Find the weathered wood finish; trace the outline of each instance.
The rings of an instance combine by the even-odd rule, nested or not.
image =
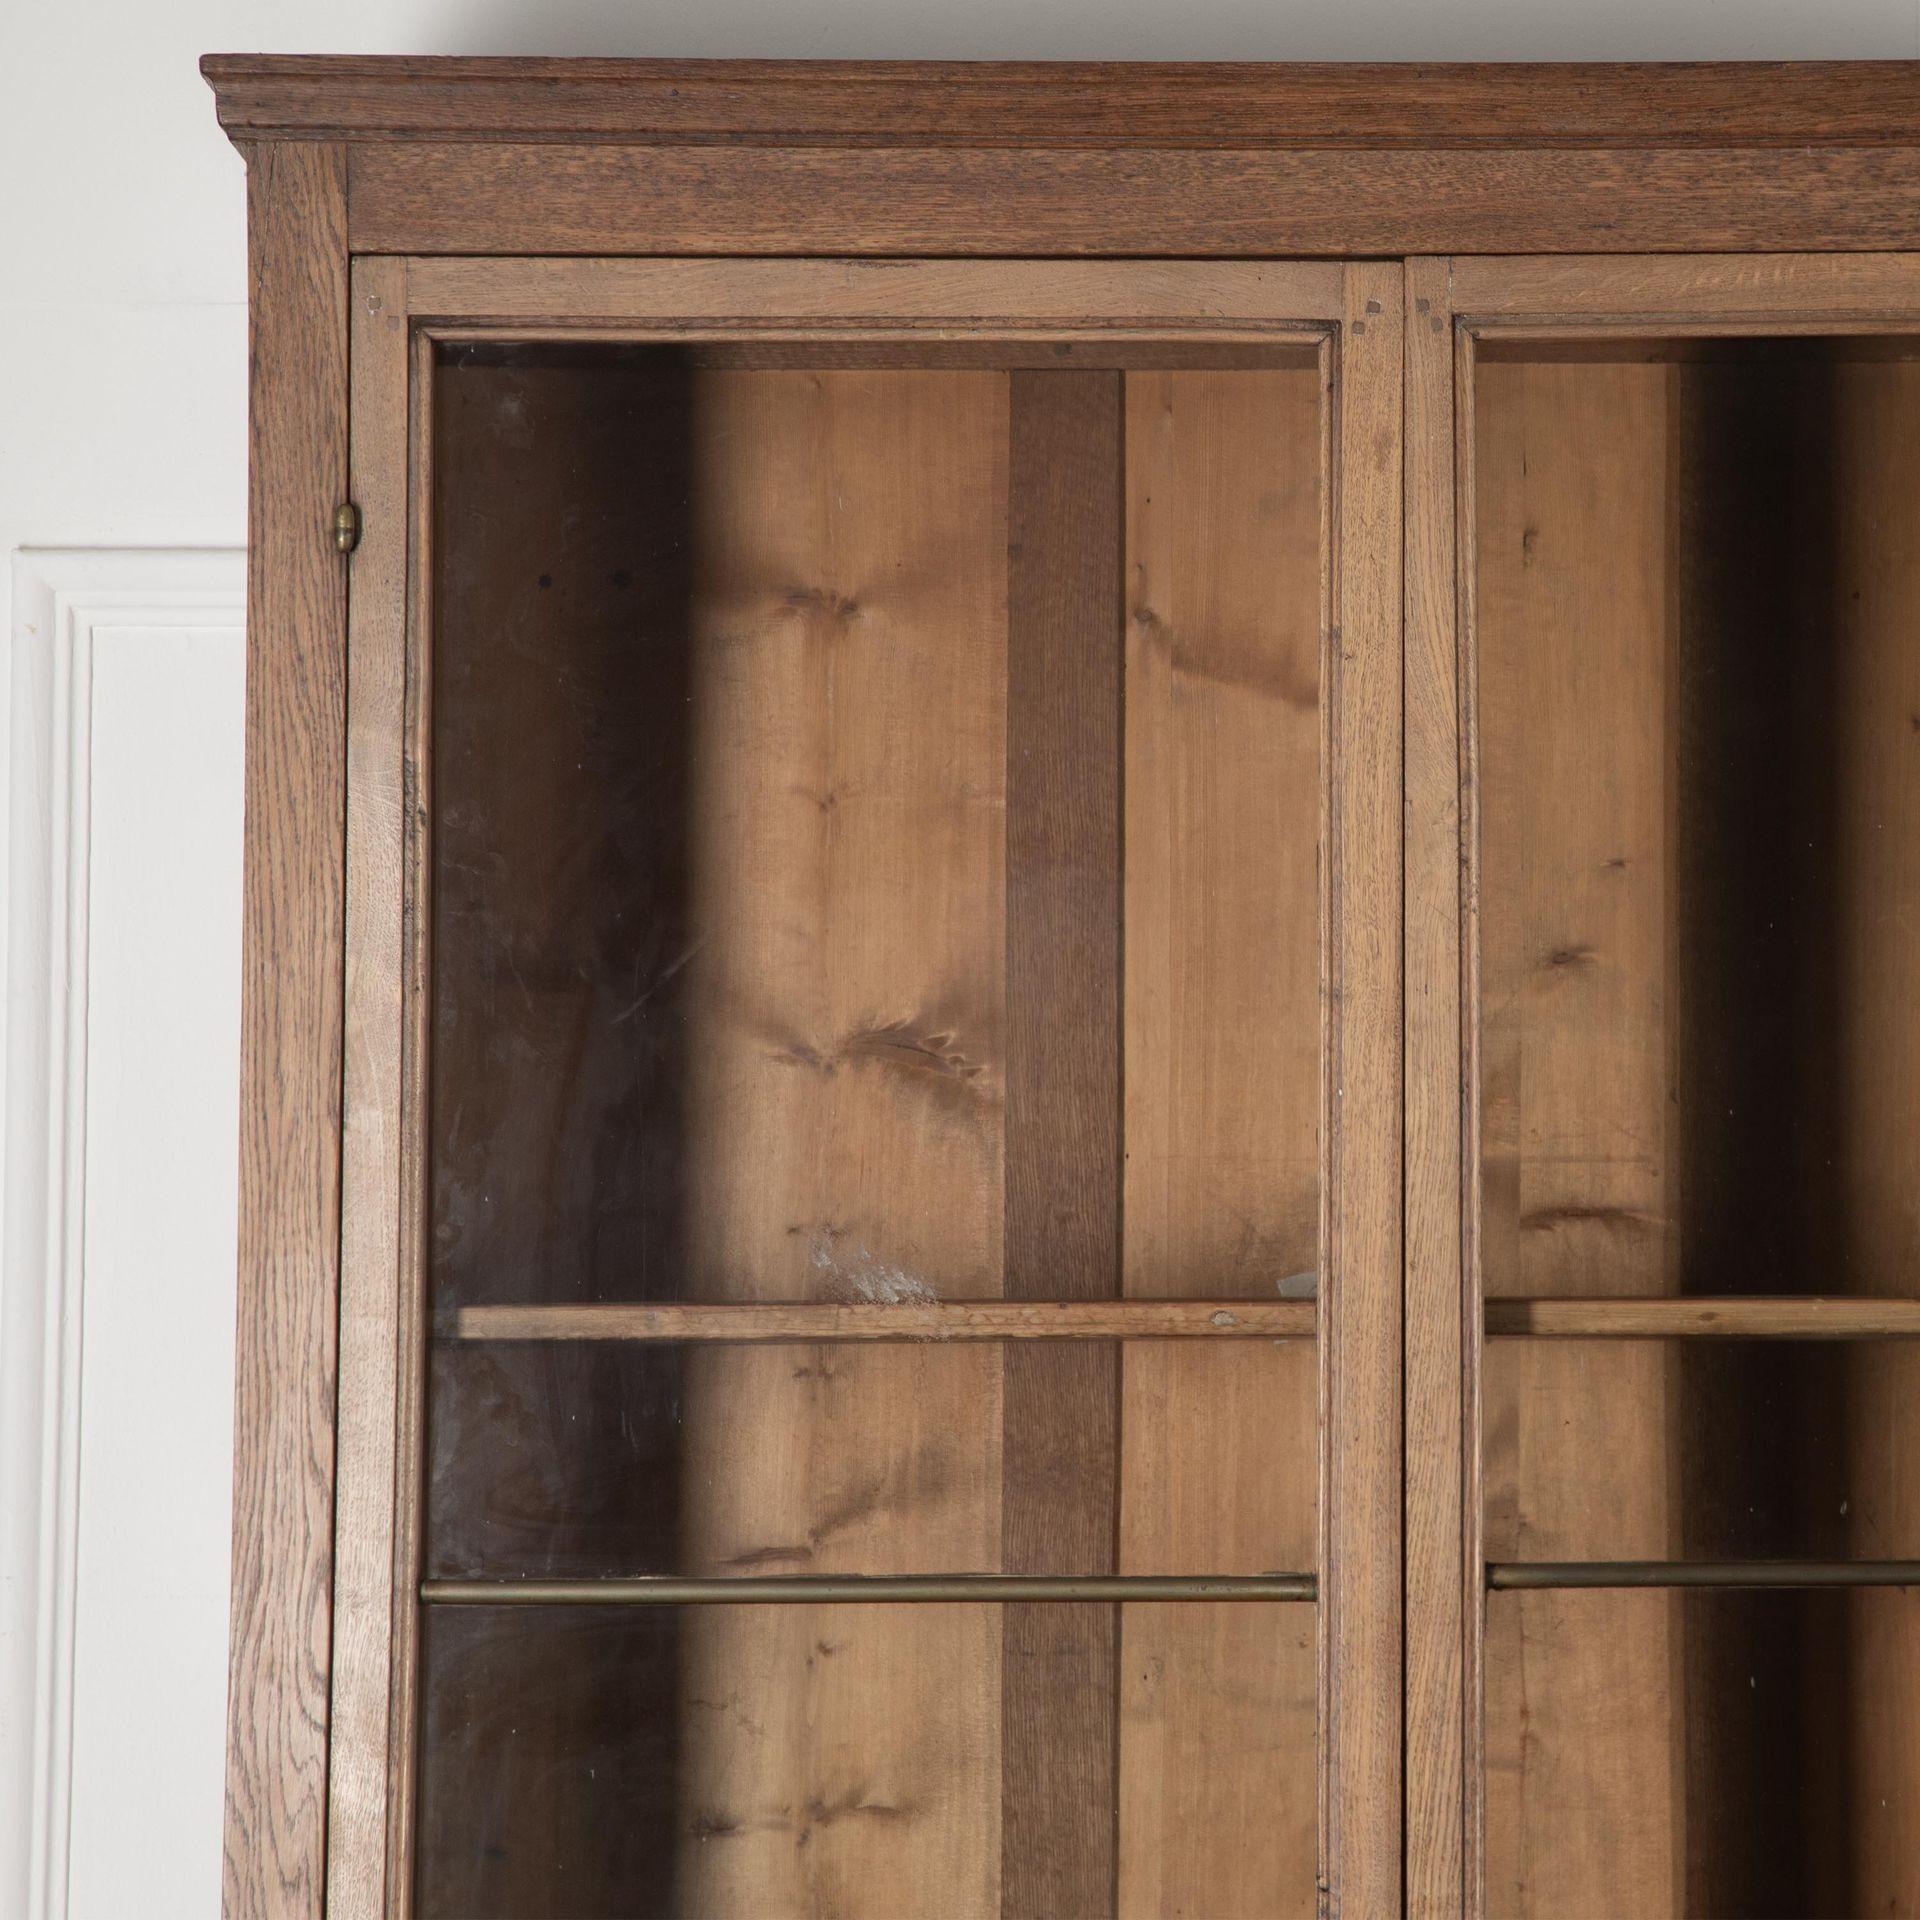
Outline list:
[[[1175,351],[1186,335],[1203,344],[1236,335],[1236,322],[1256,338],[1282,344],[1296,332],[1303,361],[1312,361],[1316,332],[1340,312],[1341,270],[1332,264],[1294,261],[835,261],[780,259],[482,259],[429,257],[408,264],[412,310],[419,323],[500,324],[518,339],[535,323],[596,331],[651,322],[671,338],[703,333],[719,339],[752,339],[782,325],[802,328],[809,351],[822,349],[821,328],[909,341],[922,352],[932,339],[978,337],[996,342],[1066,333],[1080,352],[1112,340],[1150,340]]]
[[[1121,1192],[1121,655],[1123,424],[1121,375],[1075,371],[1009,375],[1006,685],[1006,938],[1005,1289],[1010,1297],[1109,1298],[1119,1292]],[[1115,1906],[1118,1608],[1011,1605],[1002,1614],[1001,1829],[1000,1912],[1005,1920],[1093,1920]],[[1014,1343],[1003,1354],[1002,1529],[1007,1572],[1040,1572],[1063,1549],[1092,1572],[1115,1571],[1119,1355],[1097,1344],[1062,1354]]]
[[[409,350],[403,262],[384,259],[356,263],[351,286],[353,492],[370,524],[355,559],[349,618],[345,1043],[340,1339],[330,1798],[327,1820],[329,1914],[377,1916],[386,1911],[393,1655],[396,1639],[405,1639],[414,1569],[396,1562],[402,1532],[395,1519],[413,1450],[404,1444],[395,1410],[413,1399],[400,1378],[421,1306],[415,1276],[403,1272],[403,1142],[410,1113],[402,1092],[407,930],[407,637]]]
[[[1318,1680],[1303,1607],[1034,1608],[1032,1646],[1113,1675],[1030,1712],[998,1609],[687,1609],[649,1642],[682,1664],[667,1797],[747,1815],[747,1838],[685,1826],[662,1864],[695,1906],[1032,1912],[1288,1912],[1305,1838],[1292,1752],[1318,1725],[1320,1898],[1329,1915],[1680,1910],[1742,1896],[1791,1845],[1756,1816],[1756,1754],[1793,1720],[1726,1691],[1745,1648],[1800,1678],[1807,1880],[1864,1912],[1920,1906],[1903,1806],[1920,1787],[1912,1609],[1892,1593],[1788,1602],[1540,1592],[1482,1595],[1483,1539],[1530,1560],[1602,1529],[1648,1553],[1689,1550],[1689,1500],[1738,1483],[1701,1407],[1730,1340],[1814,1340],[1859,1498],[1837,1546],[1864,1554],[1918,1524],[1901,1358],[1878,1343],[1912,1336],[1913,1044],[1913,541],[1886,529],[1915,485],[1920,403],[1894,338],[1824,372],[1827,413],[1793,427],[1844,596],[1799,587],[1791,614],[1836,636],[1830,807],[1885,820],[1823,878],[1838,934],[1823,989],[1852,1016],[1831,1044],[1831,1255],[1778,1294],[1679,1297],[1700,1214],[1739,1189],[1673,1146],[1711,1082],[1672,1037],[1703,876],[1754,924],[1755,895],[1675,853],[1673,718],[1714,704],[1647,649],[1704,617],[1671,578],[1738,463],[1684,453],[1717,336],[1920,332],[1920,65],[1452,68],[312,60],[210,58],[221,121],[248,152],[252,300],[246,933],[232,1680],[224,1903],[230,1920],[401,1913],[410,1901],[414,1387],[429,1323],[408,1305],[424,1167],[402,1138],[425,1087],[400,1002],[425,948],[397,914],[419,717],[397,675],[431,501],[419,454],[433,337],[679,341],[712,414],[692,609],[703,909],[734,920],[677,984],[702,1055],[688,1301],[466,1304],[437,1325],[448,1352],[690,1348],[688,1441],[732,1491],[690,1528],[696,1573],[780,1554],[802,1512],[808,1570],[887,1571],[889,1527],[928,1563],[1023,1565],[1068,1526],[1123,1574],[1224,1552],[1234,1573],[1319,1560]],[[1021,516],[1019,398],[1099,393],[1114,432],[1032,447],[1034,472],[1110,456],[1110,484],[1012,552],[1060,602],[1040,623],[1079,646],[1074,682],[999,697],[1009,519]],[[1081,935],[1075,993],[1117,996],[1113,1048],[1050,1061],[1007,1025]],[[1105,892],[1055,899],[1021,818],[1106,852]],[[884,1051],[903,1035],[951,1068],[967,1116],[935,1115]],[[890,1500],[884,1523],[835,1519],[864,1446]],[[740,1750],[715,1703],[743,1684],[771,1705],[765,1739]],[[1081,1465],[1047,1486],[1013,1459],[1054,1429]],[[870,1178],[900,1134],[944,1129],[906,1182]],[[1327,1046],[1262,1013],[1320,988]],[[369,529],[349,567],[327,531],[351,485]],[[1010,1161],[1001,1125],[1058,1149],[1046,1181]],[[1543,1527],[1512,1489],[1551,1480],[1574,1493]],[[1570,340],[1618,340],[1617,364],[1569,375]],[[823,1627],[858,1660],[801,1681]],[[1501,1407],[1481,1455],[1479,1392],[1485,1339]],[[521,1677],[583,1671],[533,1634]],[[1273,1380],[1319,1368],[1317,1489],[1307,1397]],[[349,473],[349,259],[361,285]],[[1308,503],[1302,421],[1320,409],[1319,499]],[[1287,581],[1324,564],[1310,635]],[[939,1300],[856,1298],[908,1275]],[[871,1790],[901,1821],[838,1820]],[[617,1667],[646,1637],[594,1628]]]
[[[1320,1323],[1322,1452],[1321,1537],[1322,1868],[1328,1916],[1350,1920],[1398,1910],[1402,1896],[1402,1632],[1401,837],[1402,269],[1397,263],[1349,266],[1336,389],[1333,606],[1326,706],[1330,810],[1327,827],[1328,1155],[1323,1205],[1326,1284]]]
[[[547,1339],[752,1342],[909,1340],[1312,1339],[1315,1312],[1311,1301],[1186,1300],[1170,1301],[1046,1300],[1013,1301],[748,1303],[466,1307],[452,1316],[452,1338],[495,1341]]]
[[[1435,251],[1651,252],[1890,249],[1920,242],[1920,151],[1904,148],[1545,151],[1238,151],[681,149],[447,144],[350,149],[350,232],[354,250],[426,253],[967,255],[1291,255],[1316,258]]]
[[[1125,1285],[1130,1296],[1240,1292],[1260,1315],[1316,1289],[1321,1181],[1321,825],[1326,393],[1318,366],[1132,373],[1126,377],[1125,1059],[1126,1073]],[[1144,1920],[1177,1910],[1274,1919],[1313,1911],[1314,1622],[1306,1615],[1200,1607],[1128,1609],[1123,1619],[1120,1914]],[[1317,1479],[1313,1351],[1193,1354],[1151,1342],[1122,1355],[1120,1543],[1123,1571],[1228,1555],[1235,1571],[1312,1562]]]
[[[1350,147],[1880,145],[1920,140],[1920,84],[1905,61],[1619,64],[914,62],[395,58],[210,55],[202,61],[222,126],[237,137],[404,140],[431,135],[477,141],[547,139],[669,145],[724,141],[833,145],[969,144],[1324,148]]]
[[[1920,1301],[1909,1298],[1770,1297],[1710,1296],[1690,1298],[1496,1298],[1486,1301],[1486,1324],[1489,1335],[1582,1339],[1757,1338],[1792,1340],[1872,1340],[1920,1337]]]
[[[703,373],[693,436],[693,937],[712,936],[690,962],[690,1244],[698,1293],[732,1299],[982,1297],[1001,1291],[1005,1113],[1004,698],[1008,476],[1004,378],[985,372],[898,373]],[[1002,1868],[999,1834],[979,1813],[997,1803],[1001,1760],[999,1610],[853,1609],[827,1633],[807,1610],[691,1609],[682,1627],[678,1895],[697,1911],[894,1914],[930,1897],[953,1913],[991,1912]],[[703,1571],[883,1573],[904,1565],[994,1565],[1000,1537],[1000,1355],[982,1346],[936,1371],[918,1351],[742,1347],[694,1354],[684,1455],[715,1491],[687,1508],[688,1546]],[[833,1810],[868,1803],[902,1810],[898,1818],[840,1819]],[[764,1735],[741,1741],[734,1703],[746,1698]],[[707,1838],[715,1820],[739,1830],[723,1847]]]
[[[1576,261],[1456,262],[1454,292],[1488,350],[1476,372],[1481,787],[1486,1283],[1535,1297],[1487,1300],[1497,1424],[1487,1433],[1490,1550],[1496,1557],[1709,1556],[1727,1526],[1788,1527],[1785,1546],[1865,1556],[1915,1523],[1896,1460],[1911,1452],[1898,1354],[1880,1343],[1914,1331],[1910,1238],[1890,1232],[1889,1197],[1912,1186],[1911,996],[1885,997],[1885,981],[1910,971],[1912,748],[1911,542],[1886,504],[1911,493],[1913,363],[1898,353],[1827,348],[1578,356],[1549,345],[1554,327],[1648,343],[1692,333],[1869,334],[1913,322],[1910,262],[1637,262],[1619,276]],[[1910,1610],[1864,1597],[1823,1606],[1510,1594],[1489,1609],[1489,1907],[1501,1912],[1748,1910],[1904,1911],[1914,1897],[1912,1848],[1880,1814],[1912,1797]],[[1801,1438],[1844,1451],[1850,1501],[1800,1511]],[[1716,1346],[1727,1338],[1858,1342],[1800,1359],[1792,1376]],[[1779,1043],[1742,1058],[1735,1036],[1765,1030]],[[1858,1289],[1858,1298],[1805,1296],[1807,1282]]]
[[[1478,681],[1480,1278],[1489,1296],[1668,1292],[1672,1254],[1665,1022],[1669,896],[1667,742],[1662,723],[1668,506],[1665,366],[1481,365],[1475,381],[1474,643]],[[1679,1710],[1677,1641],[1646,1631],[1659,1606],[1624,1613],[1544,1592],[1506,1596],[1487,1613],[1487,1903],[1490,1913],[1667,1912],[1675,1907],[1679,1831],[1669,1734]],[[1632,1349],[1628,1368],[1598,1366],[1586,1345],[1556,1343],[1529,1350],[1534,1395],[1560,1415],[1506,1426],[1490,1404],[1483,1448],[1489,1487],[1533,1480],[1569,1490],[1544,1525],[1496,1507],[1485,1516],[1492,1558],[1577,1558],[1564,1543],[1607,1513],[1636,1538],[1668,1539],[1667,1355]],[[1544,1642],[1560,1650],[1533,1722],[1529,1647]],[[1596,1447],[1607,1450],[1606,1474],[1591,1471]]]
[[[1838,258],[1767,252],[1732,258],[1615,258],[1597,273],[1592,259],[1544,257],[1464,258],[1450,263],[1455,310],[1471,325],[1498,321],[1501,338],[1511,338],[1528,319],[1564,325],[1603,323],[1611,337],[1643,330],[1664,337],[1748,327],[1768,330],[1846,330],[1876,322],[1911,325],[1920,307],[1920,260],[1909,255],[1868,253]]]
[[[228,1920],[316,1920],[322,1909],[327,1785],[335,1442],[334,1404],[340,1216],[344,823],[346,733],[345,570],[328,531],[347,478],[347,271],[344,155],[335,146],[271,144],[248,152],[250,355],[248,662],[238,1301],[229,1723],[223,1901]]]
[[[1920,650],[1914,643],[1920,557],[1913,502],[1920,497],[1920,363],[1838,365],[1813,384],[1814,417],[1801,419],[1804,468],[1830,496],[1808,500],[1832,541],[1828,572],[1803,591],[1808,620],[1828,632],[1839,667],[1832,690],[1831,809],[1847,827],[1832,855],[1838,871],[1829,993],[1834,1016],[1829,1061],[1840,1167],[1833,1241],[1837,1280],[1860,1295],[1859,1312],[1912,1330],[1920,1305],[1913,1227],[1916,1175],[1920,1170],[1920,1012],[1913,992],[1920,872]],[[1861,1784],[1849,1802],[1831,1801],[1807,1820],[1814,1878],[1867,1914],[1920,1913],[1920,1855],[1909,1810],[1920,1804],[1920,1608],[1913,1593],[1849,1597],[1817,1670],[1840,1696],[1822,1731],[1828,1769]],[[1920,1415],[1905,1351],[1875,1342],[1843,1350],[1839,1388],[1849,1465],[1862,1491],[1845,1516],[1844,1551],[1867,1558],[1920,1536]]]
[[[1460,655],[1456,640],[1454,338],[1449,261],[1421,257],[1407,263],[1405,370],[1405,1031],[1406,1433],[1405,1438],[1407,1911],[1418,1920],[1459,1914],[1465,1897],[1465,1791],[1468,1744],[1467,1685],[1478,1627],[1480,1567],[1469,1489],[1469,1459],[1477,1450],[1473,1394],[1477,1380],[1474,1313],[1463,1290]]]

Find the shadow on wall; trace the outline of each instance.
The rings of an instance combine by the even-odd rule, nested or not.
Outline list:
[[[1470,0],[1467,6],[1408,7],[1407,0],[1199,0],[1176,8],[1161,0],[976,0],[958,6],[926,0],[809,0],[783,6],[762,0],[450,0],[422,12],[413,50],[480,55],[814,58],[1351,60],[1798,59],[1911,57],[1920,51],[1911,0],[1848,0],[1816,10],[1797,0],[1746,0],[1736,24],[1707,0],[1613,0],[1602,9],[1556,0]]]
[[[1342,26],[1335,0],[1299,0],[1276,8],[1272,0],[1208,0],[1201,15],[1166,8],[1161,0],[1068,0],[1037,8],[1028,0],[977,0],[958,8],[916,0],[811,0],[786,7],[763,0],[564,0],[552,5],[529,5],[526,0],[453,0],[424,18],[422,46],[458,54],[551,56],[923,59],[1326,58],[1376,56],[1396,38],[1385,15],[1401,0],[1376,0],[1382,17],[1357,34]]]

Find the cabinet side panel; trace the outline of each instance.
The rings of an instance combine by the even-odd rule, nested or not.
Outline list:
[[[326,1792],[341,1101],[345,708],[345,571],[327,529],[345,488],[347,431],[347,274],[344,153],[331,144],[257,146],[249,154],[250,433],[247,733],[236,1416],[229,1751],[223,1904],[229,1920],[295,1920],[321,1911]]]

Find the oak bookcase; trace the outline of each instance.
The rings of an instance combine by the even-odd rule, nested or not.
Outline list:
[[[1920,255],[1920,67],[1155,67],[220,58],[204,65],[249,173],[252,404],[242,1213],[227,1914],[253,1916],[1126,1917],[1920,1915]]]

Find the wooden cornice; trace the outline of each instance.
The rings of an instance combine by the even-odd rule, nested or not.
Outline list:
[[[1577,64],[1330,64],[746,61],[210,55],[202,61],[222,125],[235,140],[456,141],[678,146],[779,144],[815,147],[1262,150],[1828,148],[1920,146],[1920,62]]]

